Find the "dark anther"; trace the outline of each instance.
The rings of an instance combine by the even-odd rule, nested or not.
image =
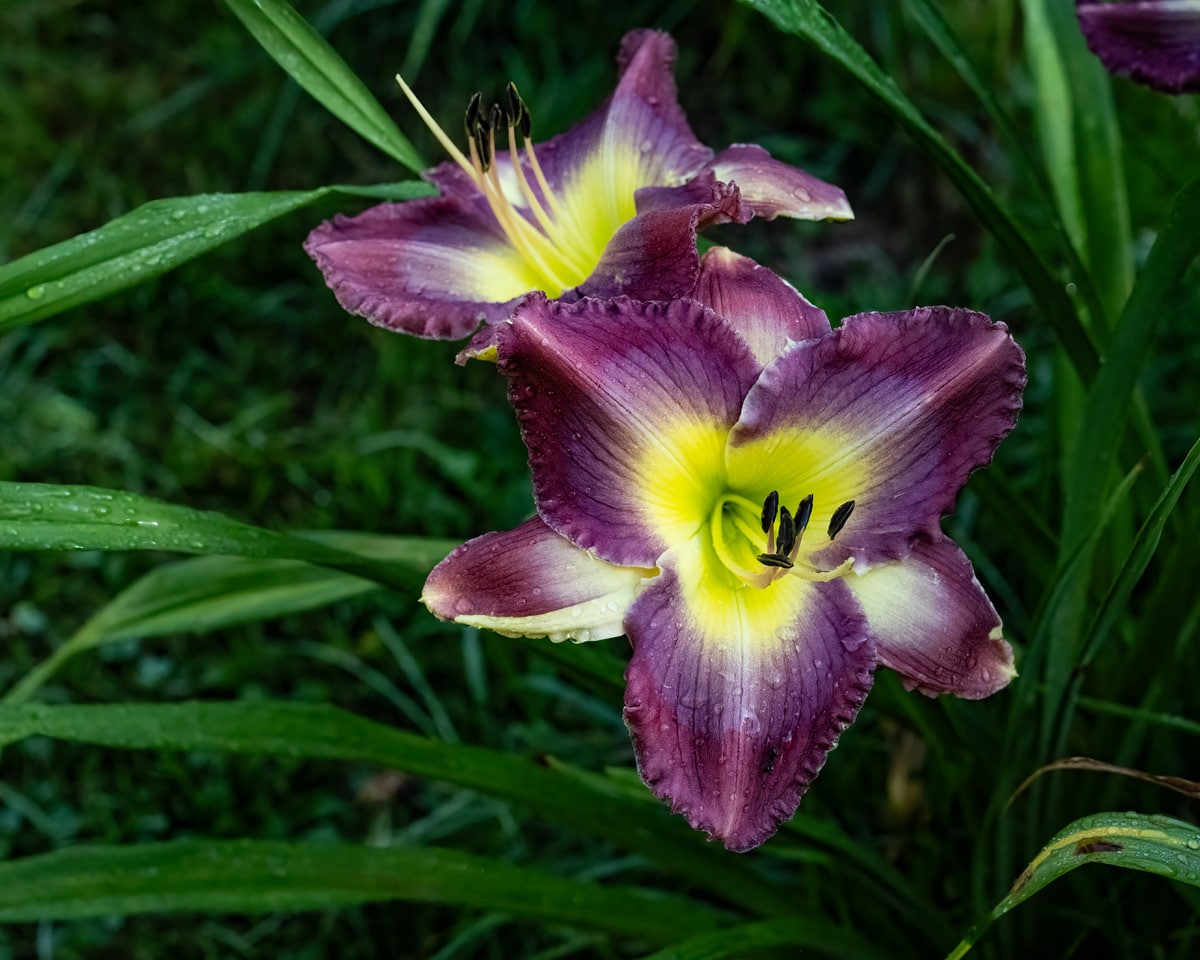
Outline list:
[[[487,172],[491,164],[491,156],[489,119],[484,116],[481,94],[477,92],[469,101],[466,113],[465,122],[468,136],[473,142],[480,159],[483,172]]]
[[[493,133],[498,130],[505,122],[504,110],[499,104],[493,103],[490,109],[488,117],[488,122],[489,132]]]
[[[810,492],[800,503],[797,508],[795,517],[796,537],[796,541],[800,540],[807,527],[811,517],[813,508],[813,496]]]
[[[463,119],[463,125],[467,127],[467,138],[474,140],[475,144],[479,145],[479,127],[484,117],[484,94],[475,94],[467,103],[467,114]]]
[[[796,535],[796,530],[792,516],[785,506],[780,508],[779,527],[776,545],[776,554],[782,557],[787,557],[795,543]]]
[[[849,500],[840,505],[834,512],[830,520],[828,528],[828,535],[831,540],[841,531],[849,519],[855,506],[855,500]]]
[[[523,137],[528,139],[531,129],[531,119],[527,105],[520,96],[515,84],[510,81],[506,89],[506,94],[508,102],[507,120],[510,127],[516,126],[520,127]]]
[[[778,510],[779,496],[777,491],[772,491],[764,500],[761,517],[762,521],[762,529],[764,533],[770,533],[773,527],[778,514]]]
[[[794,566],[793,562],[787,557],[779,554],[764,554],[757,555],[757,560],[764,565],[778,568],[789,569]]]

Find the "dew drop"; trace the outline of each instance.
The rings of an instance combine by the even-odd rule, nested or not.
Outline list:
[[[25,295],[30,299],[35,300],[39,300],[45,295],[46,289],[44,285],[39,284],[35,286],[28,288]]]
[[[796,199],[803,203],[807,203],[811,201],[812,197],[810,192],[806,189],[802,187],[798,187],[794,189],[793,193]]]
[[[1186,844],[1189,850],[1200,851],[1200,837],[1193,837],[1188,839]]]

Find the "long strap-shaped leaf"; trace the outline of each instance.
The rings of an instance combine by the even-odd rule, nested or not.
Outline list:
[[[23,550],[157,550],[194,554],[221,554],[261,558],[294,559],[333,568],[401,590],[412,590],[421,579],[411,568],[373,560],[311,540],[255,527],[210,511],[200,511],[125,492],[85,486],[0,482],[0,549]]]
[[[665,944],[677,940],[680,930],[712,930],[726,917],[714,908],[662,892],[581,882],[451,850],[431,848],[377,848],[275,842],[192,840],[132,846],[82,846],[0,864],[0,922],[29,922],[163,911],[259,913],[286,910],[320,910],[344,905],[397,899],[485,909]]]
[[[820,920],[789,919],[748,924],[701,935],[655,953],[643,960],[737,960],[774,947],[788,947],[810,951],[815,954],[860,960],[885,960],[893,955],[876,948],[846,927]]]
[[[208,632],[239,623],[260,621],[324,606],[382,588],[380,583],[336,570],[299,561],[212,555],[163,564],[150,571],[121,592],[91,617],[63,644],[16,683],[2,698],[5,703],[25,703],[63,664],[80,653],[118,639]],[[374,535],[352,532],[324,531],[304,533],[305,538],[389,564],[390,569],[410,571],[413,591],[430,569],[456,545],[458,541]],[[614,672],[619,680],[621,673],[619,665]]]
[[[1165,301],[1177,287],[1192,261],[1200,254],[1200,177],[1179,192],[1140,272],[1105,351],[1105,361],[1088,394],[1086,411],[1072,458],[1087,467],[1077,471],[1076,487],[1066,499],[1064,523],[1064,550],[1074,547],[1093,525],[1101,506],[1137,381],[1153,351],[1156,336],[1163,319]]]
[[[166,272],[273,219],[334,194],[341,194],[399,200],[430,194],[433,188],[420,183],[411,182],[371,187],[328,186],[306,191],[295,191],[197,195],[151,201],[98,228],[0,266],[0,330],[49,318],[70,308],[97,300]]]
[[[990,189],[963,157],[933,128],[916,107],[898,88],[893,80],[816,0],[743,0],[769,17],[782,30],[805,38],[848,70],[865,88],[875,96],[944,170],[986,227],[992,232],[1026,282],[1042,317],[1051,323],[1077,372],[1086,383],[1094,377],[1099,364],[1096,351],[1064,286],[1051,275],[1024,232],[1001,206]]]
[[[357,76],[328,43],[285,0],[225,0],[227,4],[270,56],[304,89],[335,116],[377,147],[413,172],[418,174],[426,166],[412,145]]]
[[[767,883],[748,860],[729,857],[650,799],[633,798],[605,777],[561,765],[540,765],[510,754],[431,740],[350,714],[326,705],[267,703],[222,703],[0,706],[0,746],[34,735],[129,749],[202,749],[255,755],[318,758],[374,764],[452,783],[522,804],[545,818],[638,852],[756,914],[776,915],[790,911],[795,903],[787,888]]]
[[[982,923],[973,929],[951,953],[947,960],[958,960],[965,955],[990,924],[1061,876],[1086,863],[1099,863],[1157,874],[1195,886],[1200,886],[1200,828],[1166,816],[1131,813],[1099,813],[1073,822],[1053,837],[1025,869],[1008,894]]]

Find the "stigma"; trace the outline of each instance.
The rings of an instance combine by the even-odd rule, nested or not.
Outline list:
[[[594,263],[590,255],[593,244],[587,242],[588,226],[552,191],[530,139],[532,124],[530,111],[512,82],[507,85],[503,104],[495,103],[485,110],[480,92],[471,97],[464,117],[467,139],[467,154],[458,148],[425,108],[400,75],[395,77],[406,97],[444,149],[473,182],[482,195],[513,249],[521,256],[536,286],[553,298],[585,281],[595,267],[603,248],[595,253]],[[510,164],[497,165],[497,158],[506,148]]]

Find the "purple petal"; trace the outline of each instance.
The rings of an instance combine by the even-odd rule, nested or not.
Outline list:
[[[849,318],[828,337],[796,345],[766,369],[746,400],[741,421],[730,436],[730,484],[745,491],[779,490],[781,502],[791,503],[813,493],[814,507],[807,544],[819,566],[834,565],[853,555],[860,571],[879,561],[905,557],[916,534],[940,538],[939,517],[952,509],[957,494],[971,470],[989,462],[999,442],[1015,423],[1025,379],[1023,354],[1002,324],[992,324],[985,315],[958,308],[932,307],[890,314],[869,313]],[[826,531],[836,508],[855,500],[849,521],[831,545]]]
[[[545,636],[557,642],[571,637],[578,642],[611,638],[623,634],[622,618],[647,579],[656,575],[656,570],[613,566],[599,560],[564,539],[535,517],[511,531],[488,533],[459,546],[429,574],[421,600],[437,617],[511,636]]]
[[[1171,93],[1200,92],[1200,0],[1146,0],[1118,3],[1081,0],[1077,4],[1077,14],[1088,46],[1109,71],[1162,91]]]
[[[789,284],[768,269],[724,247],[714,247],[707,251],[701,261],[700,275],[690,296],[724,317],[746,338],[759,362],[765,366],[782,352],[788,342],[816,339],[829,334],[830,324],[823,310],[811,304]]]
[[[712,486],[722,475],[726,436],[759,369],[744,341],[722,319],[692,300],[658,303],[585,300],[569,305],[531,296],[499,332],[499,368],[510,380],[510,394],[528,448],[538,511],[551,527],[607,562],[651,568],[668,545],[689,539],[712,511]]]
[[[648,188],[638,193],[639,210],[647,193],[656,194],[656,203],[624,224],[613,236],[593,274],[578,290],[580,295],[602,299],[625,295],[642,300],[671,300],[686,295],[695,285],[700,269],[700,261],[697,249],[697,231],[703,226],[719,222],[737,221],[741,209],[737,191],[725,185],[710,180],[679,188]],[[661,202],[668,193],[672,202]]]
[[[698,574],[700,566],[686,556],[676,571],[674,551],[667,559],[661,576],[646,588],[629,613],[625,624],[634,650],[627,672],[625,718],[634,742],[640,774],[653,791],[692,824],[737,852],[762,844],[793,812],[843,731],[853,721],[870,688],[875,655],[857,605],[842,581],[815,584],[788,576],[765,590],[722,590]]]
[[[304,248],[316,262],[343,309],[383,327],[430,339],[458,339],[471,333],[482,323],[495,323],[510,314],[512,301],[529,290],[520,262],[485,205],[444,198],[431,198],[378,205],[353,218],[339,215],[312,230]]]
[[[755,216],[771,219],[781,216],[810,220],[853,220],[853,212],[842,190],[797,168],[774,159],[766,150],[756,144],[734,144],[717,154],[708,166],[720,181],[737,183],[743,203],[751,208]]]
[[[930,696],[949,692],[970,699],[983,698],[1006,686],[1015,675],[1011,646],[1002,638],[1000,618],[977,580],[967,557],[950,539],[915,542],[912,553],[902,561],[879,565],[860,576],[850,575],[844,580],[865,611],[880,663],[900,673],[909,689],[915,688]]]

